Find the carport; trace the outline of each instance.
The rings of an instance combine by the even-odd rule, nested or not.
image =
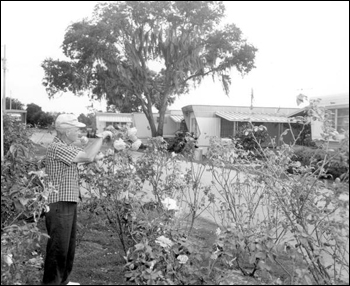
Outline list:
[[[238,131],[241,127],[251,121],[255,125],[262,125],[266,127],[268,133],[271,138],[276,138],[275,142],[279,145],[281,144],[280,139],[279,141],[280,136],[285,130],[289,128],[289,124],[290,120],[287,116],[271,114],[255,113],[232,112],[230,111],[220,111],[215,113],[216,116],[220,117],[220,138],[229,138],[235,136]],[[288,144],[293,140],[293,136],[289,133],[284,137],[284,142]]]
[[[133,119],[133,115],[130,113],[102,113],[97,112],[96,115],[96,124],[97,132],[102,132],[104,128],[108,126],[109,125],[120,125],[122,126],[128,124],[134,124]]]

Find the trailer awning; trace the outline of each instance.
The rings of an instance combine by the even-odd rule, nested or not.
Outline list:
[[[98,120],[100,121],[109,122],[132,122],[132,118],[128,116],[120,116],[116,115],[110,116],[100,115],[102,116],[98,116]]]
[[[170,118],[176,123],[181,123],[181,121],[185,118],[181,115],[171,115]]]
[[[289,120],[288,117],[283,116],[279,116],[271,114],[257,114],[251,113],[253,114],[245,113],[234,112],[224,111],[214,113],[218,116],[229,121],[247,122],[251,121],[252,122],[259,122],[280,123],[286,123],[290,122],[290,118]]]

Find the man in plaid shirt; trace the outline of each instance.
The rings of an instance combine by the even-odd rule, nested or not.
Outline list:
[[[111,131],[106,131],[98,135],[98,139],[83,149],[77,147],[71,144],[79,139],[80,128],[86,125],[79,122],[73,114],[60,114],[55,121],[55,127],[57,134],[53,141],[48,147],[46,155],[46,172],[49,176],[49,180],[55,187],[56,192],[51,193],[48,199],[50,211],[45,214],[46,227],[49,237],[47,245],[44,269],[44,274],[42,284],[47,285],[79,285],[79,283],[69,282],[68,277],[72,270],[75,251],[77,208],[77,204],[80,192],[79,183],[79,176],[77,167],[77,163],[88,163],[92,162],[99,151],[105,138],[112,137]]]

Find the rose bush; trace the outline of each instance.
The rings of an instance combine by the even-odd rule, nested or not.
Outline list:
[[[39,242],[48,236],[39,230],[37,224],[43,212],[48,211],[47,199],[51,191],[54,191],[54,187],[47,182],[46,175],[42,168],[43,164],[41,159],[36,159],[33,151],[35,147],[29,138],[30,134],[23,125],[5,116],[4,127],[4,138],[11,139],[5,142],[9,144],[6,148],[6,153],[1,164],[1,284],[6,285],[32,284],[39,283],[40,275],[40,269],[42,268],[43,260],[42,253],[39,252]]]
[[[111,148],[95,157],[96,162],[81,168],[81,179],[90,195],[80,206],[80,212],[87,212],[109,226],[110,230],[116,233],[124,248],[125,270],[126,279],[138,284],[231,284],[240,281],[237,271],[248,277],[264,277],[269,284],[348,284],[349,193],[347,180],[327,181],[320,179],[327,172],[325,167],[334,156],[327,143],[334,134],[334,130],[325,128],[323,151],[327,155],[314,166],[297,161],[292,162],[295,152],[293,146],[283,145],[273,150],[263,147],[255,136],[256,126],[250,126],[250,140],[255,140],[255,148],[261,156],[257,158],[236,141],[224,143],[217,138],[212,138],[205,165],[194,162],[194,145],[188,144],[185,158],[182,154],[169,153],[167,143],[161,138],[149,139],[145,152],[135,160],[129,153],[137,139],[135,129],[114,130]],[[194,223],[205,210],[211,212],[219,227],[216,233],[215,242],[210,249],[204,247],[193,234]],[[2,262],[9,267],[18,259],[9,243],[2,252]],[[337,152],[346,158],[348,151],[348,134]],[[203,185],[203,177],[209,169],[212,180],[211,185]],[[26,239],[15,233],[10,237],[11,229],[7,242]],[[11,273],[15,267],[6,274],[8,283],[17,281]],[[283,277],[274,277],[276,267],[284,271]],[[26,202],[27,196],[13,198],[8,194],[13,201]],[[320,119],[324,118],[316,106],[311,106]],[[24,154],[23,149],[13,149],[14,154]],[[22,168],[21,161],[19,165],[12,164],[6,168]],[[182,168],[180,162],[186,162],[186,169]],[[13,171],[14,180],[21,181]],[[148,185],[150,189],[146,193],[143,186]],[[294,171],[286,172],[291,165]],[[4,210],[10,212],[9,205]],[[347,164],[345,174],[349,173]],[[14,181],[8,180],[10,186]],[[6,191],[11,194],[10,187]],[[28,171],[27,166],[22,171]],[[45,198],[45,191],[41,197]]]
[[[330,150],[329,141],[336,133],[326,125],[322,150],[325,155],[319,160],[318,164],[294,162],[293,166],[294,172],[287,172],[294,155],[294,147],[285,144],[273,150],[262,147],[252,132],[252,138],[262,156],[263,160],[254,160],[254,164],[245,151],[233,144],[222,144],[220,140],[213,140],[207,156],[216,185],[220,186],[219,193],[221,197],[216,205],[215,212],[219,215],[222,229],[216,242],[220,259],[228,269],[236,265],[244,275],[254,276],[258,273],[271,272],[273,268],[280,267],[288,276],[287,284],[327,284],[348,283],[349,269],[348,253],[349,219],[348,183],[346,179],[342,181],[338,179],[332,182],[320,180],[327,175],[327,168],[334,157],[343,156],[348,159],[348,134],[346,133],[338,151]],[[348,177],[348,165],[344,165],[343,178]],[[317,114],[323,113],[313,104]],[[284,263],[285,259],[289,259],[289,264]],[[231,283],[228,279],[224,283]]]

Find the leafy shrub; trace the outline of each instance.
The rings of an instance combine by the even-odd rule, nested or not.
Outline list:
[[[323,167],[324,169],[324,173],[323,177],[327,177],[333,179],[339,178],[343,180],[348,180],[349,162],[349,152],[340,148],[337,150],[328,151],[324,149],[320,148],[310,148],[304,147],[295,149],[294,154],[290,159],[295,162],[298,161],[300,162],[302,166],[310,166],[312,170],[317,170],[322,164],[325,159],[327,159]]]
[[[316,147],[316,143],[312,140],[311,133],[311,124],[304,124],[296,123],[298,124],[294,124],[293,128],[295,131],[293,132],[296,132],[300,131],[299,136],[296,141],[296,145],[311,147]]]
[[[294,152],[294,146],[283,144],[272,150],[260,146],[266,140],[265,127],[252,126],[242,130],[241,137],[224,144],[219,139],[213,140],[207,154],[207,165],[193,164],[193,145],[185,144],[188,148],[178,149],[181,153],[169,153],[167,144],[161,137],[149,140],[147,149],[135,162],[128,157],[126,150],[106,156],[103,160],[104,167],[91,164],[85,178],[96,187],[100,195],[98,211],[102,210],[112,229],[119,235],[125,250],[125,278],[138,284],[227,284],[234,283],[235,277],[232,273],[237,269],[245,276],[267,275],[270,283],[282,283],[273,277],[276,266],[284,271],[286,278],[282,282],[286,284],[332,284],[347,282],[343,275],[348,269],[348,263],[344,256],[347,252],[348,222],[348,184],[339,180],[330,183],[319,179],[333,165],[346,162],[348,148],[332,151],[327,148],[315,149],[309,160],[305,150]],[[175,214],[167,211],[162,204],[165,197],[174,198],[189,218],[190,226],[203,211],[211,211],[220,226],[212,251],[191,242],[191,231],[185,232],[178,225],[184,222]],[[142,201],[143,196],[142,185],[148,183],[155,200],[145,205]],[[201,179],[208,168],[211,172],[212,181],[210,186],[204,186]],[[294,172],[290,174],[286,170],[295,159],[303,164],[293,164]],[[187,170],[180,169],[179,162],[186,157]],[[348,171],[348,165],[344,164],[344,171]]]
[[[125,274],[127,279],[142,284],[152,283],[185,284],[189,281],[200,281],[201,273],[197,267],[199,263],[197,258],[190,260],[198,263],[193,269],[188,264],[184,265],[186,259],[184,255],[190,255],[185,233],[189,234],[193,227],[193,221],[206,209],[203,198],[211,193],[200,182],[205,166],[200,165],[198,172],[194,166],[183,173],[180,168],[177,159],[179,155],[169,154],[166,144],[162,137],[149,139],[145,153],[135,162],[130,159],[126,150],[118,152],[107,152],[105,157],[98,163],[87,165],[82,171],[82,179],[92,187],[98,195],[98,205],[92,208],[94,212],[98,212],[101,219],[107,221],[111,230],[117,234],[124,248],[126,261]],[[167,197],[173,198],[177,201],[186,205],[192,214],[189,229],[181,229],[183,223],[179,217],[175,218],[175,211],[167,209],[164,204]],[[150,185],[154,199],[145,203],[143,199],[142,184],[147,181]],[[156,242],[162,235],[172,240],[174,244],[171,249],[165,249]],[[206,195],[200,195],[203,191]],[[201,254],[198,249],[197,255]],[[87,201],[87,206],[91,204]]]
[[[194,135],[192,131],[192,133],[184,131],[180,131],[175,133],[175,138],[171,138],[167,139],[166,140],[168,144],[168,149],[166,149],[170,152],[180,153],[184,153],[188,152],[191,148],[198,148],[197,143],[197,139]]]
[[[317,170],[311,170],[310,166],[298,166],[296,174],[286,174],[285,170],[293,155],[293,147],[286,145],[277,148],[275,153],[267,149],[261,149],[264,154],[265,160],[260,161],[261,168],[257,169],[251,164],[246,164],[250,157],[242,158],[245,154],[231,145],[220,145],[220,140],[210,146],[208,154],[208,161],[212,163],[211,170],[221,198],[214,208],[221,221],[221,233],[216,243],[219,248],[217,254],[225,266],[230,269],[235,263],[244,275],[254,276],[256,273],[271,272],[271,265],[284,269],[288,275],[288,283],[293,284],[306,283],[325,284],[344,279],[343,275],[348,269],[348,263],[341,254],[346,252],[346,244],[348,233],[348,184],[337,181],[333,184],[318,180],[324,161],[317,166]],[[288,257],[291,265],[286,265],[280,262]],[[225,164],[220,163],[220,157],[216,154],[223,154]],[[324,259],[328,255],[338,258],[331,261]]]
[[[28,128],[27,128],[25,124],[15,119],[9,115],[4,113],[3,117],[4,123],[3,121],[4,134],[4,138],[3,136],[4,142],[4,154],[6,154],[9,150],[11,145],[15,143],[20,144],[27,147],[28,148],[34,148],[33,142],[29,139],[32,134],[32,131]]]
[[[80,209],[108,224],[111,230],[117,234],[125,250],[125,278],[138,284],[236,284],[237,270],[244,275],[253,277],[266,275],[270,284],[348,284],[344,272],[348,274],[349,198],[347,182],[338,180],[331,182],[319,179],[332,165],[339,169],[340,162],[344,167],[344,174],[348,174],[348,142],[333,152],[326,146],[322,149],[315,149],[313,155],[308,156],[305,148],[295,152],[293,147],[285,144],[273,150],[261,148],[262,139],[256,137],[259,127],[254,126],[243,134],[254,144],[248,144],[248,151],[241,144],[245,140],[234,140],[226,145],[217,138],[212,140],[207,155],[207,165],[195,164],[193,160],[193,145],[187,144],[180,154],[169,154],[167,143],[161,138],[153,138],[149,140],[146,151],[135,161],[130,158],[127,148],[120,151],[107,150],[105,156],[97,162],[84,166],[81,171],[82,183],[88,184],[91,199],[85,201]],[[27,224],[23,225],[22,231],[13,232],[16,228],[10,222],[19,215],[31,213],[25,211],[16,213],[16,203],[27,202],[22,190],[30,191],[36,186],[28,184],[19,187],[18,197],[11,197],[11,187],[16,180],[20,182],[34,165],[27,164],[25,148],[13,146],[8,154],[13,154],[12,161],[1,170],[11,170],[11,176],[5,174],[2,178],[2,194],[4,179],[5,200],[4,217],[10,218],[4,222],[9,226],[2,235],[2,271],[4,284],[23,283],[25,275],[33,275],[25,262],[25,253],[21,245],[32,251],[33,240],[27,240],[27,235],[38,232]],[[191,232],[194,221],[205,211],[211,212],[219,226],[212,249],[203,248],[200,243],[195,243]],[[168,197],[179,203],[179,211],[166,209],[164,202]],[[149,184],[154,199],[145,204],[144,183]],[[211,173],[211,186],[202,185],[203,173],[209,169]],[[280,267],[287,278],[281,281],[273,277],[275,267]],[[293,160],[299,160],[302,164],[294,164],[295,173],[285,172]],[[43,205],[32,203],[36,210],[31,210],[36,220]],[[184,231],[184,216],[189,217],[190,231]],[[258,149],[264,161],[250,155]],[[182,169],[179,162],[185,158],[182,154],[186,154],[186,169]],[[43,202],[44,193],[39,191],[40,196],[35,201]],[[89,225],[81,227],[82,233]]]
[[[43,211],[47,210],[47,205],[46,200],[52,188],[47,184],[45,174],[41,169],[43,163],[35,159],[33,152],[33,145],[28,137],[28,133],[24,126],[10,118],[5,117],[4,124],[4,136],[6,144],[6,155],[1,163],[1,263],[2,265],[1,270],[2,284],[8,285],[19,284],[31,284],[39,282],[39,271],[42,267],[42,256],[37,252],[38,242],[47,235],[42,233],[37,227],[37,223]]]
[[[242,126],[241,126],[238,131],[234,137],[239,145],[245,150],[250,151],[251,151],[254,156],[261,157],[261,146],[265,143],[268,138],[267,128],[266,127],[262,125],[258,126],[254,126],[253,124],[246,124]]]

